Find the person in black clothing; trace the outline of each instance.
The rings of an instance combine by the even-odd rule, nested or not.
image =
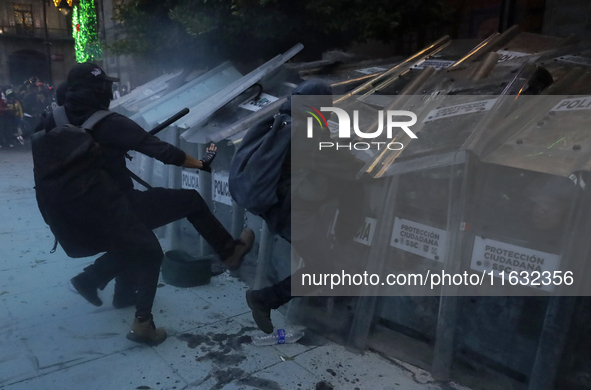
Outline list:
[[[337,238],[343,241],[352,239],[363,216],[356,204],[361,204],[364,193],[363,187],[356,182],[355,175],[363,167],[363,163],[348,152],[340,151],[318,152],[318,141],[331,141],[327,131],[316,130],[312,140],[301,135],[306,129],[292,126],[292,115],[306,115],[299,109],[293,110],[290,96],[277,114],[258,123],[244,137],[231,165],[230,172],[230,190],[237,203],[246,207],[250,212],[263,218],[271,232],[280,236],[292,244],[306,264],[292,275],[277,283],[259,290],[247,290],[246,300],[257,326],[265,333],[272,333],[274,329],[270,315],[272,309],[276,309],[292,300],[292,281],[297,284],[303,273],[332,273],[332,265],[330,260],[334,258],[324,231],[318,231],[320,210],[323,205],[334,199],[338,199],[340,214],[335,230]],[[332,88],[319,80],[307,80],[293,90],[292,95],[314,96],[318,107],[332,105]],[[300,118],[300,124],[306,121]]]
[[[167,164],[210,171],[209,167],[216,153],[215,145],[211,145],[202,160],[198,160],[169,144],[148,133],[127,117],[117,114],[110,114],[92,129],[92,138],[100,145],[103,167],[111,180],[106,184],[112,188],[110,199],[87,199],[77,200],[61,211],[67,224],[66,229],[79,242],[86,242],[90,247],[99,249],[95,253],[106,252],[81,273],[71,279],[72,286],[89,302],[97,306],[103,305],[96,291],[102,289],[116,276],[125,275],[123,283],[128,284],[117,289],[113,303],[134,301],[136,305],[135,318],[127,339],[156,346],[166,339],[165,329],[155,327],[151,312],[156,290],[163,254],[160,244],[151,230],[186,217],[205,240],[209,243],[225,265],[231,270],[239,267],[245,255],[250,251],[255,236],[251,229],[245,229],[238,240],[234,240],[221,224],[213,215],[198,192],[193,190],[156,188],[145,191],[134,190],[132,181],[126,168],[125,155],[130,150],[137,151]],[[112,83],[119,80],[107,76],[102,69],[91,63],[76,64],[69,72],[67,82],[68,87],[64,106],[68,121],[73,125],[80,126],[95,112],[108,109],[112,94]],[[52,113],[47,116],[37,130],[44,129],[48,132],[56,126]],[[129,297],[117,296],[118,293],[133,295]]]
[[[67,81],[66,81],[59,84],[56,89],[56,104],[59,106],[63,106],[65,102],[68,86]]]

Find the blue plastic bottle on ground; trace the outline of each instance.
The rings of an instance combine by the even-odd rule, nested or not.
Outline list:
[[[304,332],[302,330],[292,329],[276,329],[272,334],[266,334],[262,333],[252,336],[252,344],[257,346],[261,346],[281,344],[285,344],[294,343],[304,336]]]

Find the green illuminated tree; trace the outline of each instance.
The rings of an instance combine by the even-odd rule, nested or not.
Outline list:
[[[80,4],[74,7],[72,13],[73,36],[75,41],[75,45],[76,61],[80,63],[83,62],[100,60],[102,57],[102,51],[97,31],[98,25],[94,0],[80,0]]]

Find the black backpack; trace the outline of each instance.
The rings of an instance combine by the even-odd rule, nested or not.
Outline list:
[[[291,142],[291,119],[289,115],[283,114],[278,114],[272,117],[262,120],[249,130],[243,138],[232,159],[229,172],[229,190],[235,202],[255,215],[261,215],[279,203],[283,203],[289,191],[290,172],[285,172],[284,163],[288,155]]]
[[[69,124],[64,107],[60,106],[53,110],[53,117],[57,127],[50,130],[42,130],[31,136],[36,196],[41,214],[57,239],[52,252],[54,252],[58,241],[70,257],[85,257],[104,251],[108,239],[104,229],[108,227],[108,218],[101,210],[99,203],[111,202],[120,197],[121,193],[108,173],[103,169],[100,147],[91,136],[92,129],[102,120],[114,112],[98,111],[91,116],[80,126]]]

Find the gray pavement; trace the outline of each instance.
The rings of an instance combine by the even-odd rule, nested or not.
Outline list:
[[[225,389],[313,390],[317,388],[351,389],[401,389],[408,390],[467,389],[456,384],[435,382],[428,373],[411,365],[370,352],[355,354],[307,329],[305,338],[294,344],[259,347],[249,344],[249,337],[258,333],[243,297],[248,285],[226,273],[213,278],[210,285],[183,289],[160,283],[154,309],[156,324],[165,328],[170,336],[166,342],[156,347],[139,346],[125,338],[134,314],[133,308],[117,310],[111,306],[112,283],[100,294],[104,302],[103,306],[96,308],[68,289],[68,281],[95,258],[71,259],[60,248],[52,255],[53,236],[41,217],[35,199],[31,153],[26,146],[12,150],[0,149],[0,388],[14,390],[75,389]],[[277,326],[284,326],[286,321],[280,313],[274,311],[273,319]],[[323,380],[328,386],[318,386]]]

